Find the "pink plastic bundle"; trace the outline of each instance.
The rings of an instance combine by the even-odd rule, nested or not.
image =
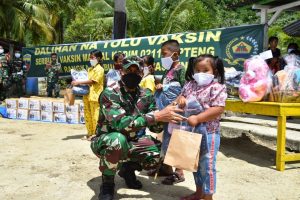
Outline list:
[[[244,63],[244,72],[245,72],[241,79],[240,83],[239,92],[239,97],[245,102],[250,102],[261,101],[270,90],[272,83],[272,74],[266,62],[259,56],[255,56],[249,59],[247,59]]]

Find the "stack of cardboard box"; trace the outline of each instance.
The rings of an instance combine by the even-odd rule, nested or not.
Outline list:
[[[48,122],[53,122],[53,102],[47,99],[41,99],[41,121]]]
[[[18,99],[6,99],[6,103],[7,113],[8,118],[15,119],[17,118],[17,113],[18,103]]]
[[[8,99],[7,98],[6,103],[8,118],[15,119],[29,120],[38,121],[48,122],[65,123],[70,123],[75,124],[84,123],[84,117],[80,117],[83,116],[83,104],[81,100],[76,100],[74,105],[70,106],[65,104],[63,99],[46,98],[36,97],[30,97],[32,98]]]

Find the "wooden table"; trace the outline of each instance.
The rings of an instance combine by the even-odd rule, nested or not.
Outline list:
[[[239,100],[226,100],[225,110],[229,111],[238,112],[270,116],[277,116],[277,139],[276,162],[276,169],[280,171],[284,171],[285,167],[285,162],[292,161],[300,161],[300,153],[287,154],[285,153],[286,139],[286,116],[300,116],[300,103],[289,103],[267,102],[249,102],[245,103]]]

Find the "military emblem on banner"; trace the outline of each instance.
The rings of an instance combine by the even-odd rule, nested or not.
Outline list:
[[[31,64],[31,54],[26,54],[23,56],[23,60],[26,68],[26,71],[29,71]]]
[[[226,54],[227,58],[224,59],[229,65],[242,66],[242,65],[245,60],[253,55],[257,55],[258,53],[258,42],[253,38],[249,36],[245,37],[246,36],[242,36],[232,39],[226,46]]]

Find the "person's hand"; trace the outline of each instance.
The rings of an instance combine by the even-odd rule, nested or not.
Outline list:
[[[46,69],[47,69],[51,68],[51,64],[49,63],[50,62],[46,63]]]
[[[160,84],[158,84],[154,87],[156,87],[156,90],[161,90],[163,87],[163,85],[159,83]]]
[[[180,96],[177,101],[178,107],[183,109],[186,105],[186,98],[184,96]]]
[[[176,112],[183,113],[183,110],[178,108],[177,106],[170,105],[168,106],[162,110],[154,113],[155,119],[157,121],[164,122],[179,123],[181,121],[186,120],[186,118]]]
[[[188,117],[187,121],[190,126],[194,127],[198,125],[199,123],[196,115],[191,115],[193,116]]]
[[[76,81],[72,81],[71,83],[74,87],[75,86],[80,84]]]

